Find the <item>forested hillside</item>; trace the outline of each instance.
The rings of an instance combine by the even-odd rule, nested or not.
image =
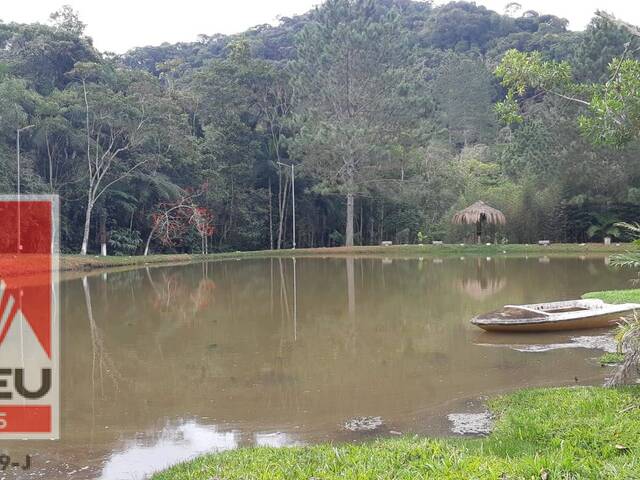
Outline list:
[[[277,26],[262,25],[236,36],[201,36],[198,42],[139,48],[120,56],[96,51],[76,14],[68,6],[53,14],[50,25],[0,23],[0,193],[16,193],[18,147],[20,156],[20,186],[23,193],[59,193],[61,200],[63,250],[97,253],[104,242],[110,254],[174,251],[219,251],[291,247],[291,169],[278,163],[295,165],[297,247],[374,244],[386,239],[404,243],[435,240],[466,241],[472,231],[450,223],[453,212],[481,199],[506,213],[507,225],[487,232],[487,240],[512,242],[599,240],[615,221],[637,221],[640,204],[640,145],[634,135],[616,144],[592,142],[579,126],[580,104],[541,88],[519,89],[520,121],[506,123],[496,107],[508,94],[495,73],[506,51],[541,52],[542,58],[571,66],[571,79],[578,84],[605,83],[610,75],[609,63],[616,57],[638,58],[638,47],[627,31],[597,16],[583,33],[567,31],[567,21],[541,12],[516,10],[504,15],[464,1],[437,7],[413,0],[327,0],[323,6],[302,16],[282,19]]]

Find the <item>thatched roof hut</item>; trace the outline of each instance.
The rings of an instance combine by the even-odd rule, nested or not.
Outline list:
[[[506,219],[502,212],[488,205],[482,201],[478,201],[470,206],[458,212],[454,215],[452,220],[454,224],[476,224],[477,243],[481,243],[481,235],[482,223],[505,225]]]

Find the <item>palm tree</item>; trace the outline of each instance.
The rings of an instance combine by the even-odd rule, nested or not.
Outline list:
[[[606,214],[595,214],[594,217],[595,222],[587,230],[587,235],[590,239],[595,237],[600,238],[610,237],[617,238],[621,236],[622,232],[620,228],[619,220],[616,218]]]

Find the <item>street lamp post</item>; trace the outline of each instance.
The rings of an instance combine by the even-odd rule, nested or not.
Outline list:
[[[292,179],[291,181],[292,203],[292,248],[296,250],[296,221],[295,198],[295,173],[294,169],[295,165],[293,163],[290,165],[280,162],[275,162],[279,165],[291,168],[291,175]]]
[[[18,207],[17,211],[18,217],[17,234],[18,252],[22,252],[21,235],[21,212],[20,197],[21,193],[20,170],[20,138],[21,132],[29,129],[34,127],[36,125],[29,125],[24,127],[16,129],[16,141],[17,163],[17,187]]]

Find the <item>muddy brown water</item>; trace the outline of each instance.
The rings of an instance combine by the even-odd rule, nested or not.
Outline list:
[[[632,272],[611,270],[603,257],[577,258],[343,258],[253,259],[142,269],[70,279],[61,284],[62,344],[61,441],[0,442],[0,448],[14,459],[32,454],[32,467],[29,471],[6,470],[0,478],[21,478],[131,480],[146,478],[151,472],[201,453],[252,445],[283,446],[328,441],[353,441],[401,433],[451,435],[449,414],[483,412],[482,398],[526,386],[599,384],[607,373],[595,360],[611,343],[606,330],[537,334],[487,334],[469,324],[470,317],[509,304],[578,298],[584,291],[628,287]],[[356,417],[380,417],[382,424],[368,431],[348,431],[343,425]]]

